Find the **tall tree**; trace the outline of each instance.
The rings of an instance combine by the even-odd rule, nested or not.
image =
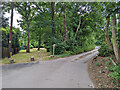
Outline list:
[[[81,16],[79,16],[79,22],[75,35],[76,37],[79,27],[80,29],[81,20]]]
[[[65,42],[67,38],[67,34],[66,23],[66,5],[64,3],[64,40]]]
[[[2,15],[1,21],[2,20],[2,22],[0,22],[0,23],[2,26],[2,27],[6,28],[9,24],[8,20],[10,20],[4,16],[4,12]]]
[[[38,44],[38,50],[40,50],[41,39],[43,35],[44,37],[43,30],[43,28],[45,32],[46,31],[45,28],[49,26],[51,26],[51,19],[50,21],[51,16],[50,18],[51,13],[49,12],[51,9],[52,15],[52,30],[53,28],[52,33],[53,37],[55,32],[54,25],[54,1],[52,5],[52,3],[36,2],[38,3],[35,3],[37,10],[36,8],[36,13],[37,13],[33,19],[33,23],[31,28],[34,29],[31,31],[34,31],[37,38]],[[49,32],[50,34],[50,31]]]
[[[112,35],[113,43],[113,47],[116,59],[117,59],[120,64],[120,51],[118,45],[117,47],[116,34],[116,15],[115,15],[111,17],[111,21],[112,29]]]
[[[110,50],[112,50],[112,43],[110,42],[109,31],[110,18],[107,18],[106,27],[105,32],[105,36],[106,42]]]
[[[52,33],[54,36],[55,32],[55,25],[54,27],[55,23],[54,25],[55,21],[54,23],[55,14],[54,16],[54,10],[55,2],[51,2],[51,6],[52,18]]]
[[[12,39],[12,32],[13,20],[13,12],[14,6],[14,2],[12,2],[11,5],[12,6],[11,11],[11,20],[10,29],[9,42],[9,56],[7,57],[11,58],[12,52],[12,41],[11,43]]]
[[[17,3],[16,5],[17,6],[17,9],[18,11],[22,15],[22,18],[23,20],[21,22],[22,22],[22,27],[25,26],[26,28],[23,28],[27,30],[27,49],[26,49],[26,52],[28,52],[29,53],[30,52],[30,49],[29,49],[29,27],[30,27],[30,24],[35,14],[35,10],[33,10],[34,9],[34,6],[32,2]],[[24,23],[24,24],[23,23]],[[25,25],[26,25],[26,26]]]

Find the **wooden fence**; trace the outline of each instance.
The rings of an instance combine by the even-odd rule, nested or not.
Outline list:
[[[3,47],[2,48],[2,58],[8,57],[9,53],[9,48]],[[14,48],[14,50],[12,47],[12,53],[15,54],[19,52],[20,48],[19,46],[18,48]]]

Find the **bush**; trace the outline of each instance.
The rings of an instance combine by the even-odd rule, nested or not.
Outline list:
[[[77,47],[72,51],[76,54],[78,54],[84,52],[84,48],[82,48],[79,46]]]
[[[70,52],[71,55],[79,54],[85,51],[84,50],[84,49],[79,46],[75,46],[77,47],[73,47],[75,48],[71,51]]]
[[[50,52],[50,46],[46,46],[47,52]]]
[[[102,57],[106,56],[110,56],[113,52],[114,51],[109,50],[108,46],[105,44],[104,43],[98,51],[99,51],[99,56],[104,56]]]
[[[67,40],[66,43],[66,48],[65,46],[66,51],[73,51],[73,48],[74,50],[77,45],[77,41],[73,38],[71,38]]]
[[[49,38],[44,42],[44,46],[47,50],[47,52],[50,52],[50,50],[52,54],[53,51],[53,46],[51,45],[56,44],[56,45],[61,42],[61,39],[59,35],[58,37],[60,38],[54,37]]]
[[[76,50],[76,54],[83,53],[84,51],[84,49],[80,47],[77,47]]]
[[[33,47],[33,45],[30,45],[29,48],[32,49]]]
[[[63,54],[65,51],[65,45],[67,45],[63,42],[64,43],[59,43],[55,45],[55,53],[56,55],[61,54]],[[51,52],[53,52],[53,47],[52,45]]]
[[[75,38],[71,38],[67,40],[66,43],[66,51],[71,51],[72,56],[73,55],[81,53],[85,51],[89,51],[95,48],[95,45],[91,43],[92,42],[85,40],[87,41],[85,41],[80,44],[79,43],[81,42],[80,38],[77,38],[77,41]]]
[[[95,49],[95,45],[89,45],[85,47],[84,46],[84,50],[85,52]]]
[[[33,44],[34,48],[38,48],[38,42],[36,42],[38,41],[34,42],[34,46]]]
[[[116,83],[113,83],[119,87],[120,87],[120,65],[116,65],[118,66],[115,66],[112,68],[113,72],[108,75],[108,76],[112,77],[115,81],[114,82]]]
[[[114,82],[114,85],[117,85],[115,86],[120,87],[120,64],[119,64],[115,66],[113,65],[112,60],[114,59],[110,58],[110,60],[106,62],[106,66],[108,66],[108,70],[112,72],[108,75],[108,76],[114,79],[113,80],[112,82]]]
[[[41,44],[40,46],[41,48],[45,48],[45,44]]]

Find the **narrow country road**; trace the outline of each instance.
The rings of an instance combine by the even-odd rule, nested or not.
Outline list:
[[[56,60],[44,61],[40,61],[37,64],[23,67],[15,68],[6,70],[5,71],[3,67],[2,80],[2,88],[92,88],[90,87],[94,85],[93,84],[89,77],[87,70],[87,60],[88,60],[93,57],[97,54],[98,54],[98,48],[97,48],[93,50],[85,53],[69,57],[57,59]]]

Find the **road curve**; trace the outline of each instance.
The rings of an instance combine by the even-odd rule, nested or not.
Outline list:
[[[98,48],[95,49],[91,51],[85,53],[73,56],[64,58],[60,58],[55,60],[45,61],[39,61],[39,63],[34,65],[23,67],[25,68],[20,68],[14,69],[16,68],[5,70],[2,71],[2,88],[91,88],[91,85],[93,88],[93,84],[89,77],[87,70],[87,65],[86,61],[93,57],[97,54],[98,54]]]

